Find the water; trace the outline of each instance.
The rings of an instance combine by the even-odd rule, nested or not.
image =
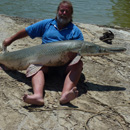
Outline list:
[[[71,0],[72,4],[73,4],[74,10],[73,21],[83,23],[95,24],[102,25],[117,25],[123,27],[130,27],[130,0],[79,0]],[[56,10],[58,5],[61,0],[0,0],[0,14],[4,14],[12,16],[16,16],[25,18],[42,19],[50,18],[54,18],[56,14]]]

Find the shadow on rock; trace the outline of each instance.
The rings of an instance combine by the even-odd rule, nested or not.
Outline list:
[[[88,91],[123,91],[127,89],[123,87],[113,86],[100,85],[87,82],[85,83]]]
[[[28,85],[29,86],[31,86],[31,78],[27,78],[25,74],[16,70],[8,70],[4,69],[2,70],[6,73],[11,77],[15,79],[19,82],[22,82]]]
[[[24,108],[30,112],[36,112],[49,111],[57,110],[60,108],[49,108],[43,105],[44,106],[30,105],[26,105],[28,106],[23,106],[23,108]],[[61,111],[62,110],[65,110],[63,109],[67,110],[68,107],[69,108],[74,109],[78,108],[78,107],[70,103],[67,103],[60,106]],[[67,107],[67,108],[66,108],[66,107]]]
[[[85,80],[85,76],[86,75],[82,74],[81,75],[79,82],[77,86],[77,88],[79,92],[79,96],[81,96],[83,94],[87,93],[87,91],[123,91],[127,89],[123,87],[114,86],[102,85],[101,85],[88,82],[84,82]],[[57,74],[49,74],[45,75],[45,77],[46,82],[45,85],[45,90],[54,91],[59,92],[57,91],[62,91],[64,82],[64,78],[66,78]],[[15,79],[19,82],[22,82],[26,84],[31,87],[31,78],[27,78],[25,74],[18,71],[6,70],[4,70],[8,75]],[[32,88],[29,89],[27,90],[32,92]]]

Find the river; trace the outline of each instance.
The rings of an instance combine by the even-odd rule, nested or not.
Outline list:
[[[83,23],[87,23],[92,24],[113,26],[115,25],[123,27],[130,27],[130,0],[70,0],[72,3],[74,8],[73,21]],[[61,0],[0,0],[0,14],[5,14],[11,16],[16,16],[26,18],[39,19],[54,18],[56,14],[56,10],[58,5]]]

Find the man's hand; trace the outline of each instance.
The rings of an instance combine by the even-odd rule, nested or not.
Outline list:
[[[9,46],[12,42],[11,38],[8,38],[4,40],[2,44],[2,48],[5,53],[7,50],[7,46]]]
[[[28,35],[25,29],[22,29],[22,30],[18,32],[14,35],[9,38],[5,39],[2,44],[2,48],[5,53],[7,47],[8,46],[13,42],[18,39],[24,38],[24,37],[28,36]]]

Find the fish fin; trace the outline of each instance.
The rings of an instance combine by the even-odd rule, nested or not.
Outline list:
[[[81,55],[77,54],[77,56],[70,62],[69,66],[73,65],[79,62],[81,58]]]
[[[27,68],[26,75],[26,77],[30,77],[38,72],[42,67],[42,65],[32,64]]]

